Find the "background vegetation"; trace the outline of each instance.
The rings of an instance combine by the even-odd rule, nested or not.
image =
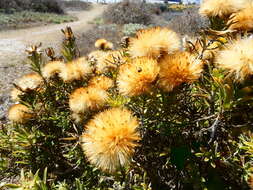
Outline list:
[[[75,17],[67,14],[66,15],[67,11],[88,10],[91,8],[91,4],[86,2],[82,2],[77,0],[73,1],[49,0],[2,0],[0,3],[0,22],[1,30],[11,29],[16,28],[21,28],[33,26],[38,25],[49,24],[57,24],[67,22],[71,22],[77,20]]]
[[[237,48],[236,44],[244,40],[252,43],[252,39],[248,38],[250,31],[216,31],[217,26],[221,28],[224,24],[221,20],[210,18],[211,26],[207,19],[200,19],[196,9],[185,10],[180,17],[172,18],[170,27],[177,31],[179,39],[184,34],[195,35],[196,39],[184,38],[183,47],[175,52],[172,51],[181,41],[173,38],[168,42],[166,34],[175,34],[169,29],[154,27],[157,16],[166,17],[164,8],[147,5],[124,2],[113,6],[101,17],[92,22],[96,25],[79,39],[75,36],[70,27],[62,30],[64,38],[60,55],[56,55],[53,49],[41,50],[39,45],[27,48],[28,58],[32,71],[39,79],[39,85],[24,87],[18,83],[13,87],[20,92],[16,97],[20,105],[27,107],[25,112],[17,112],[15,120],[8,114],[12,122],[0,126],[0,188],[12,189],[59,190],[78,190],[127,189],[140,190],[191,189],[198,190],[248,189],[252,188],[253,141],[252,130],[253,114],[252,103],[252,54],[250,48]],[[82,136],[87,130],[87,126],[97,115],[109,109],[125,107],[139,120],[138,132],[141,138],[128,164],[111,173],[100,168],[98,164],[91,164],[92,160],[83,150]],[[102,106],[93,103],[97,97],[84,92],[84,106],[89,101],[89,109],[75,114],[69,102],[75,89],[92,87],[91,80],[98,76],[108,77],[113,85],[105,90],[108,97]],[[165,69],[165,79],[160,72],[154,78],[151,67],[145,67],[145,62],[136,67],[132,63],[139,64],[134,57],[143,51],[145,55],[144,60],[159,63],[159,70]],[[235,68],[229,65],[220,53],[227,49],[241,61]],[[59,66],[49,77],[45,74],[45,67],[52,62]],[[133,52],[133,45],[145,33],[150,34]],[[175,58],[167,56],[169,43],[175,43],[170,49]],[[74,79],[64,78],[68,68]],[[129,10],[138,9],[131,18]],[[119,82],[123,72],[125,76],[123,83]],[[162,61],[167,59],[168,63],[162,68]],[[76,109],[84,107],[81,100]],[[165,20],[158,24],[162,26],[169,20]],[[203,67],[194,67],[195,61]],[[119,39],[127,34],[130,38]],[[166,85],[160,83],[168,78]],[[171,90],[166,90],[169,85],[173,86]],[[126,88],[119,86],[126,83]],[[134,95],[129,93],[129,89],[133,91]],[[157,51],[158,42],[161,48]],[[149,18],[143,18],[147,13]],[[144,32],[137,31],[145,28]],[[97,157],[104,154],[100,152]],[[147,56],[148,52],[153,57]],[[33,78],[27,78],[33,82]]]

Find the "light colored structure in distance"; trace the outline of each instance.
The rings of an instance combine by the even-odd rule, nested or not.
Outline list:
[[[86,2],[101,3],[115,3],[123,1],[124,0],[81,0]],[[201,1],[199,0],[182,0],[182,2],[186,4],[189,3],[198,3]],[[146,0],[146,2],[151,3],[164,3],[164,0]],[[175,1],[180,2],[180,0],[171,0],[171,1],[169,0],[169,3],[175,3],[177,2]],[[139,1],[137,0],[132,0],[135,1]],[[138,0],[140,1],[142,0]]]

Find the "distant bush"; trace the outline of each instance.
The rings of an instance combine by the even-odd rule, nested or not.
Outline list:
[[[64,12],[58,0],[33,0],[31,5],[33,10],[39,12],[52,12],[60,14],[64,13]]]
[[[183,11],[187,9],[197,7],[195,5],[191,5],[181,4],[172,4],[168,6],[167,9],[167,10],[172,11],[177,11],[175,12],[180,11],[178,12]]]
[[[118,24],[138,23],[141,24],[150,24],[151,20],[152,9],[149,4],[146,4],[138,2],[131,2],[127,0],[124,1],[116,4],[109,5],[111,6],[105,11],[103,16],[106,22],[108,22]]]
[[[70,10],[74,8],[76,11],[76,9],[81,10],[89,10],[91,7],[91,3],[87,2],[85,2],[78,0],[74,0],[70,1],[65,1],[61,2],[64,7],[64,8],[69,9],[70,9]]]
[[[117,48],[117,45],[119,41],[123,36],[123,35],[121,32],[121,28],[118,27],[114,24],[110,24],[108,25],[102,25],[96,26],[84,33],[78,41],[79,42],[77,42],[80,47],[81,56],[82,55],[86,55],[93,50],[95,50],[94,44],[96,40],[100,38],[104,38],[113,43]],[[82,45],[85,44],[85,46]]]
[[[20,12],[15,12],[12,14],[8,14],[0,13],[0,26],[1,26],[0,30],[11,29],[23,28],[29,26],[29,27],[32,26],[43,23],[52,23],[57,24],[67,22],[72,22],[76,20],[77,18],[70,15],[61,15],[53,13],[44,13],[29,11],[18,11]]]
[[[133,35],[139,30],[147,28],[148,27],[142,24],[138,24],[128,23],[130,24],[125,24],[123,27],[123,31],[124,35],[129,36]]]
[[[0,9],[2,9],[7,13],[11,13],[14,11],[30,10],[38,12],[48,12],[61,14],[64,13],[63,9],[59,1],[60,0],[1,0],[0,3]]]
[[[182,14],[172,17],[169,23],[169,27],[175,31],[181,34],[185,34],[193,36],[194,35],[202,28],[206,28],[207,27],[209,22],[208,20],[204,18],[199,16],[198,11],[198,9],[192,8],[190,9],[184,10]]]

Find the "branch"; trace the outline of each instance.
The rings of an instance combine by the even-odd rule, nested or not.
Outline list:
[[[220,115],[218,115],[216,119],[215,120],[215,121],[210,128],[211,130],[211,138],[208,143],[208,144],[212,142],[214,138],[215,134],[217,128],[219,123],[219,119]]]

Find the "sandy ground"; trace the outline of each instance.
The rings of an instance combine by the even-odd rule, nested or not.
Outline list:
[[[69,14],[76,16],[79,20],[74,22],[55,25],[48,25],[25,29],[13,30],[4,31],[0,32],[0,122],[5,119],[5,113],[7,108],[10,103],[9,96],[9,91],[12,87],[12,83],[18,78],[28,71],[28,65],[24,62],[26,55],[24,50],[28,47],[33,44],[38,44],[41,42],[43,48],[49,47],[53,47],[57,50],[62,40],[62,34],[60,30],[65,28],[66,26],[70,26],[78,39],[78,35],[90,29],[93,25],[89,23],[101,14],[106,7],[107,6],[103,5],[94,4],[92,9],[88,11],[69,12]]]

